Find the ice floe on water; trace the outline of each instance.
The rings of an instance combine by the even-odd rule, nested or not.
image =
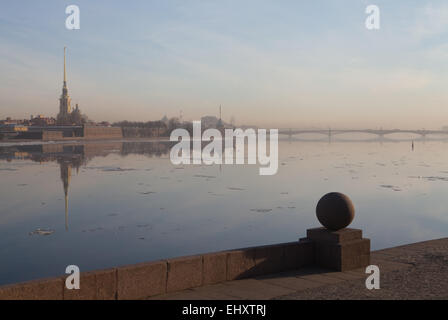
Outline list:
[[[380,187],[393,190],[394,191],[402,191],[402,189],[400,187],[391,185],[383,184],[384,185],[380,185]]]
[[[204,178],[208,178],[208,179],[212,178],[216,178],[216,176],[205,175],[197,174],[193,176],[195,177]]]
[[[155,194],[157,192],[152,191],[148,191],[146,192],[140,192],[140,194],[145,195]]]
[[[438,176],[410,176],[409,178],[423,179],[429,181],[448,181],[448,177]]]
[[[225,196],[225,194],[222,194],[213,192],[209,192],[207,193],[213,196]]]
[[[272,209],[250,209],[250,211],[260,213],[267,213],[272,211]]]
[[[29,235],[46,235],[44,236],[50,235],[54,233],[54,230],[50,229],[38,228],[31,232],[29,232]]]
[[[103,172],[119,172],[134,171],[137,169],[133,168],[125,168],[109,166],[100,166],[96,167],[85,167],[85,169],[92,170],[100,170]]]
[[[81,231],[83,232],[94,232],[104,230],[102,227],[98,227],[97,228],[85,229]]]
[[[418,166],[423,167],[430,167],[432,166],[425,163],[422,162],[418,164]]]

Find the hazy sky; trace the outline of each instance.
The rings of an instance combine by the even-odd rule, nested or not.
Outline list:
[[[448,1],[390,0],[363,1],[357,0],[245,0],[119,1],[93,0],[51,1],[1,1],[0,9],[0,117],[27,118],[32,114],[56,115],[62,84],[63,46],[68,46],[68,85],[73,105],[78,102],[83,112],[95,120],[158,120],[164,115],[177,116],[183,111],[184,119],[195,120],[204,115],[217,115],[219,103],[223,105],[223,118],[228,121],[234,115],[237,124],[245,123],[275,127],[303,127],[438,128],[448,124]],[[80,7],[81,30],[65,29],[65,7],[74,3]],[[381,30],[365,29],[366,6],[376,4],[381,9]]]

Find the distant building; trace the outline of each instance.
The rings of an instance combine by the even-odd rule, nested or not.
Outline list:
[[[10,117],[5,118],[7,119],[1,120],[0,121],[0,125],[25,125],[23,126],[29,125],[30,121],[31,120],[25,119],[13,119]]]
[[[8,117],[4,120],[0,120],[0,125],[11,125],[32,126],[52,126],[56,124],[56,119],[53,117],[46,117],[42,115],[39,115],[35,116],[31,116],[30,119],[12,119]]]
[[[95,124],[99,126],[110,127],[111,125],[111,123],[107,121],[102,121],[98,123]]]
[[[219,120],[216,116],[205,116],[201,117],[201,124],[203,128],[216,128],[217,124]]]
[[[56,119],[52,117],[45,117],[42,115],[38,115],[35,117],[31,117],[30,122],[29,120],[29,125],[34,126],[51,126],[56,125]]]
[[[201,124],[203,129],[212,128],[222,129],[227,128],[231,128],[233,127],[229,124],[223,121],[222,118],[221,106],[220,105],[219,112],[219,118],[215,116],[205,116],[201,118]]]

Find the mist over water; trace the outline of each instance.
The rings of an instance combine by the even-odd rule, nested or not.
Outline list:
[[[397,245],[443,237],[448,231],[448,197],[448,141],[414,139],[414,151],[411,147],[411,138],[382,140],[347,139],[330,141],[317,137],[303,137],[279,142],[279,169],[275,176],[259,176],[259,165],[194,165],[174,166],[169,159],[170,142],[117,142],[0,146],[0,257],[0,284],[10,283],[63,274],[67,265],[76,264],[84,271],[192,254],[257,245],[294,241],[306,235],[306,229],[319,226],[315,213],[315,206],[322,195],[332,191],[344,192],[353,200],[356,212],[352,227],[362,229],[365,237],[370,237],[373,250]]]

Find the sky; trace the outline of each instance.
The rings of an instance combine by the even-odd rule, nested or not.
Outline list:
[[[0,117],[25,118],[38,114],[56,116],[62,87],[63,65],[63,47],[67,45],[67,64],[68,86],[73,105],[77,103],[89,118],[98,121],[116,121],[121,120],[146,121],[179,115],[182,110],[184,120],[196,120],[205,115],[217,115],[221,104],[225,122],[234,117],[236,124],[284,128],[380,128],[439,129],[448,124],[448,4],[444,1],[394,0],[344,0],[197,0],[167,1],[45,0],[1,1],[0,9]],[[365,27],[366,7],[372,3],[380,8],[380,30],[369,30]],[[65,7],[74,4],[80,8],[80,30],[67,30]]]

